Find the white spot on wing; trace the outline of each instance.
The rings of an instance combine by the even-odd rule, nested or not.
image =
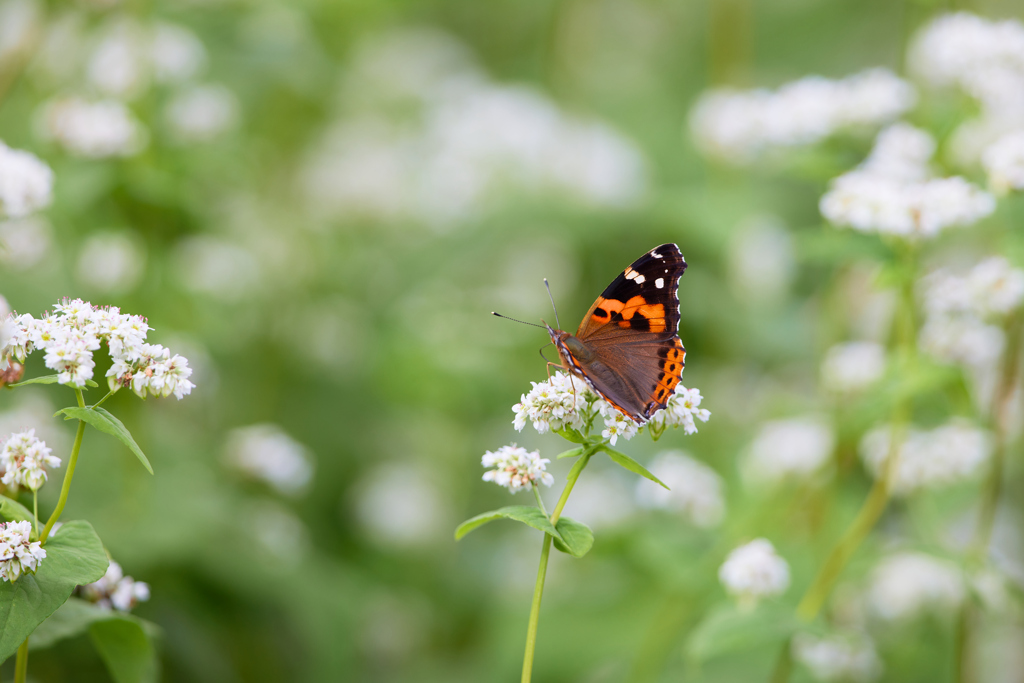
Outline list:
[[[625,274],[625,278],[629,280],[634,279],[638,277],[639,273],[631,268],[627,268]]]
[[[652,250],[650,253],[651,256],[655,258],[663,258],[663,255],[657,253],[656,251]]]
[[[640,285],[644,283],[646,279],[645,276],[641,275],[642,274],[637,273],[635,279],[636,284]]]
[[[664,278],[658,278],[655,282],[655,287],[659,289],[663,288],[664,284]]]

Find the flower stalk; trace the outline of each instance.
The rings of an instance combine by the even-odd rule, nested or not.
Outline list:
[[[71,454],[65,474],[58,502],[39,537],[40,543],[44,545],[54,525],[59,519],[66,504],[85,430],[86,425],[85,421],[79,421]],[[79,407],[86,407],[81,389],[76,388],[75,391]]]

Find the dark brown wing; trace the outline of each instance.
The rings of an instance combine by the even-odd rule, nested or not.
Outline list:
[[[677,335],[660,341],[635,341],[616,344],[586,344],[594,354],[589,363],[577,362],[584,375],[607,401],[637,422],[644,422],[660,409],[664,408],[680,381],[684,366],[685,350]]]

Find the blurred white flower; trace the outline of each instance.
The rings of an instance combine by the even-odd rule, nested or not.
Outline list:
[[[309,530],[303,521],[290,509],[274,501],[261,500],[243,508],[243,517],[245,529],[257,543],[260,550],[273,559],[293,567],[301,564],[311,550],[312,544]]]
[[[890,556],[881,561],[872,572],[867,597],[873,612],[883,619],[892,620],[910,618],[927,611],[940,613],[950,611],[960,604],[965,594],[964,578],[961,571],[956,565],[919,552],[902,552]]]
[[[512,410],[515,414],[513,424],[517,431],[522,431],[527,422],[531,422],[535,430],[541,434],[567,426],[575,428],[582,425],[583,413],[597,397],[586,382],[568,373],[558,371],[551,375],[550,379],[541,383],[531,382],[533,387],[529,393],[521,395],[521,401],[513,406]]]
[[[711,414],[709,410],[700,407],[703,398],[698,388],[687,388],[679,384],[669,398],[665,408],[654,413],[647,424],[650,431],[657,435],[668,427],[682,427],[686,435],[697,433],[696,419],[706,423],[710,418]]]
[[[783,148],[814,144],[844,129],[882,125],[895,119],[915,105],[916,94],[912,86],[885,69],[872,69],[838,80],[831,80],[818,76],[810,76],[784,85],[775,91],[766,90],[738,91],[730,89],[711,90],[703,95],[690,113],[690,129],[696,145],[704,154],[737,164],[748,163],[772,148]]]
[[[51,101],[42,107],[39,120],[42,134],[46,139],[55,141],[73,155],[91,158],[99,158],[134,155],[143,149],[148,142],[148,133],[123,103],[113,100],[103,100],[91,102],[75,96]]]
[[[145,262],[145,252],[138,240],[133,239],[123,233],[95,233],[88,238],[80,251],[76,266],[77,279],[84,284],[102,293],[128,292],[135,288],[143,274]]]
[[[910,429],[899,448],[894,477],[890,484],[893,495],[907,495],[923,488],[940,488],[968,479],[974,475],[991,454],[992,446],[989,434],[964,422],[956,420],[930,431]],[[860,455],[866,467],[875,478],[882,476],[891,448],[891,428],[879,427],[866,434],[860,445]]]
[[[784,298],[796,274],[796,260],[791,236],[782,221],[774,216],[755,216],[746,220],[730,238],[728,254],[728,262],[730,281],[737,296],[741,300],[758,304],[779,302]]]
[[[4,442],[0,454],[0,466],[5,470],[1,480],[5,486],[17,485],[36,492],[47,480],[47,468],[53,469],[60,466],[62,460],[52,455],[52,449],[48,448],[45,442],[37,438],[33,428],[27,431],[10,434]]]
[[[449,510],[441,491],[432,481],[428,473],[407,463],[395,463],[380,466],[368,474],[365,479],[357,484],[356,513],[367,535],[385,545],[414,546],[429,544],[443,533],[450,516]]]
[[[30,542],[32,528],[30,522],[26,521],[0,523],[0,577],[4,581],[15,582],[23,573],[34,573],[42,560],[46,558],[46,552],[39,542]]]
[[[789,586],[790,576],[788,563],[776,553],[773,545],[765,538],[758,538],[733,550],[719,570],[719,578],[728,593],[739,600],[741,607],[752,608],[760,599],[784,593]]]
[[[983,323],[973,316],[936,316],[927,319],[920,332],[919,345],[924,352],[939,360],[952,363],[960,363],[972,369],[981,370],[993,369],[1005,346],[1005,335],[1000,327]]]
[[[617,468],[605,470],[587,471],[585,484],[575,487],[562,513],[576,520],[584,522],[596,532],[601,529],[613,528],[627,519],[634,509],[631,486],[632,482],[621,475],[625,473]]]
[[[150,597],[150,592],[148,584],[134,580],[133,577],[124,575],[122,567],[116,561],[110,561],[106,573],[96,582],[80,586],[76,589],[78,596],[104,609],[112,609],[122,612],[129,612],[140,602],[148,601]]]
[[[906,239],[933,237],[945,228],[970,225],[991,214],[995,209],[995,198],[961,177],[929,178],[925,163],[934,150],[934,141],[925,133],[904,124],[898,124],[879,134],[872,153],[859,168],[833,179],[829,190],[820,200],[819,207],[823,216],[833,224],[861,231],[899,236]]]
[[[131,20],[117,18],[104,32],[89,58],[85,68],[86,77],[91,85],[102,94],[118,98],[126,98],[140,94],[148,86],[149,72],[145,57],[145,52],[148,38],[140,25]]]
[[[26,49],[31,43],[35,32],[42,29],[43,14],[39,3],[34,0],[7,0],[0,3],[0,64],[4,62]]]
[[[0,436],[31,429],[33,425],[39,425],[35,429],[37,437],[45,441],[49,447],[58,452],[64,452],[70,448],[69,437],[65,426],[51,419],[56,407],[46,399],[47,393],[40,388],[33,392],[33,387],[24,387],[19,392],[25,392],[14,406],[0,414]]]
[[[766,422],[760,428],[749,448],[743,464],[743,474],[753,483],[776,483],[790,478],[798,480],[806,479],[822,468],[829,461],[835,442],[833,428],[818,416],[802,416]]]
[[[259,287],[262,273],[260,263],[251,251],[230,241],[209,235],[199,235],[183,239],[175,248],[175,260],[182,285],[192,291],[210,296],[219,301],[231,303],[252,295],[254,289]]]
[[[219,136],[234,126],[238,117],[238,103],[233,93],[222,85],[201,85],[192,87],[176,95],[167,106],[165,117],[170,128],[177,139],[186,142],[206,142]]]
[[[805,633],[799,633],[792,640],[792,657],[805,666],[816,680],[829,683],[834,682],[867,683],[878,679],[882,672],[882,663],[878,656],[873,642],[867,636],[859,634],[846,636],[838,634],[820,637]]]
[[[183,82],[195,77],[206,63],[206,50],[203,44],[195,34],[187,28],[166,22],[157,22],[152,29],[149,46],[149,55],[152,65],[154,79],[160,83]]]
[[[1024,298],[1024,270],[1015,268],[1003,257],[997,256],[981,261],[965,274],[961,275],[944,270],[934,271],[921,280],[925,308],[930,318],[951,314],[968,314],[981,318],[1005,315],[1019,307]]]
[[[263,481],[281,493],[292,496],[299,494],[306,490],[313,476],[313,461],[308,449],[284,432],[279,426],[271,424],[259,424],[233,430],[229,433],[224,453],[225,460],[228,465],[249,477]]]
[[[720,523],[725,513],[722,479],[715,471],[703,463],[694,459],[682,451],[666,451],[657,456],[650,464],[649,470],[666,484],[670,491],[647,479],[642,479],[637,483],[636,495],[638,503],[642,506],[679,512],[697,527],[708,528]]]
[[[923,27],[914,38],[908,50],[908,64],[912,72],[937,86],[958,85],[973,95],[988,72],[1001,71],[1024,76],[1024,26],[1017,20],[993,21],[964,12],[939,16]]]
[[[1019,130],[1000,138],[985,150],[982,157],[982,163],[988,175],[990,186],[996,194],[1004,194],[1011,190],[1024,190],[1024,130]]]
[[[14,271],[26,271],[40,263],[49,255],[52,244],[52,232],[49,222],[37,216],[11,220],[0,220],[0,263]]]
[[[886,356],[885,349],[880,343],[856,341],[837,344],[827,351],[821,367],[822,382],[826,389],[838,393],[853,393],[865,390],[883,377],[886,367]]]
[[[27,151],[12,149],[0,141],[0,216],[19,218],[46,207],[51,203],[54,178],[53,172],[48,165]]]
[[[481,464],[486,468],[494,468],[484,473],[483,480],[493,482],[508,489],[511,494],[540,483],[550,487],[554,481],[552,475],[546,471],[549,459],[540,458],[539,452],[526,450],[513,444],[509,446],[502,446],[496,452],[487,451],[482,458]]]

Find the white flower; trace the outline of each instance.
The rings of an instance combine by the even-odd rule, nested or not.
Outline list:
[[[627,441],[637,434],[640,426],[633,420],[604,400],[599,400],[596,405],[605,427],[602,431],[602,437],[609,439],[611,445],[615,445],[620,437]]]
[[[966,274],[960,275],[939,269],[921,280],[925,308],[930,318],[946,314],[968,314],[981,318],[1005,315],[1018,307],[1024,299],[1024,270],[1013,268],[1005,258],[998,256],[982,260]]]
[[[40,122],[44,136],[56,142],[74,155],[91,158],[98,158],[135,155],[146,146],[148,139],[146,131],[123,103],[114,100],[88,101],[79,98],[71,97],[48,102],[41,111]]]
[[[754,482],[775,483],[789,478],[806,479],[822,468],[831,456],[836,437],[831,426],[815,415],[766,422],[762,425],[750,446],[744,462],[744,474]]]
[[[1005,335],[1000,327],[985,324],[972,316],[936,316],[928,319],[920,332],[919,345],[922,350],[935,358],[946,362],[957,363],[976,368],[992,367],[999,358],[1005,345]]]
[[[744,221],[730,238],[728,256],[730,282],[739,300],[763,304],[777,303],[784,299],[796,274],[796,260],[792,237],[781,220],[774,216],[752,216]]]
[[[24,218],[12,220],[0,220],[0,263],[14,271],[25,271],[45,260],[52,245],[51,229],[48,222],[37,215]]]
[[[710,419],[711,414],[709,410],[700,407],[703,398],[698,388],[688,389],[679,384],[668,401],[665,408],[653,414],[648,423],[649,429],[656,434],[668,427],[683,427],[685,434],[690,435],[698,432],[695,420],[706,422]]]
[[[370,472],[356,487],[356,516],[369,536],[385,545],[400,546],[418,546],[431,543],[447,530],[446,525],[451,515],[448,503],[449,496],[434,483],[431,471],[408,462],[385,464]]]
[[[961,571],[956,565],[919,552],[903,552],[886,557],[872,572],[868,598],[869,603],[877,615],[886,620],[909,618],[926,611],[941,612],[953,610],[963,600],[965,593],[965,582]]]
[[[991,454],[992,446],[989,434],[962,421],[955,421],[931,431],[909,429],[899,449],[894,477],[890,484],[894,495],[906,495],[923,488],[936,488],[950,485],[972,477]],[[891,446],[890,427],[879,427],[865,435],[860,444],[860,455],[869,471],[876,478],[881,476],[887,463]]]
[[[58,468],[62,460],[52,455],[52,450],[36,437],[34,428],[25,432],[13,433],[3,444],[0,454],[0,465],[5,471],[1,480],[5,486],[18,485],[36,492],[48,478],[46,468]]]
[[[145,89],[149,80],[149,72],[144,53],[148,39],[141,27],[132,20],[118,20],[106,30],[87,61],[85,72],[89,83],[105,95],[121,98],[137,95]]]
[[[253,478],[264,481],[282,493],[288,495],[296,495],[305,490],[311,481],[313,473],[312,459],[307,449],[284,432],[280,427],[270,424],[260,424],[233,430],[229,435],[225,451],[226,462],[234,468]]]
[[[750,162],[767,150],[814,144],[843,129],[881,125],[896,119],[916,102],[916,94],[912,86],[885,69],[871,69],[840,80],[831,80],[818,76],[810,76],[784,85],[776,91],[765,90],[739,91],[728,89],[713,90],[705,93],[691,111],[690,127],[695,143],[705,154],[738,164]]]
[[[677,511],[683,514],[695,526],[706,528],[715,526],[722,521],[725,511],[722,479],[714,470],[681,451],[667,451],[657,456],[650,465],[650,471],[667,485],[670,490],[646,479],[641,479],[637,485],[637,500],[641,506]]]
[[[51,203],[54,175],[49,166],[27,151],[13,149],[0,142],[0,216],[4,215],[14,218],[21,217],[46,207]]]
[[[495,468],[484,473],[483,481],[490,481],[507,488],[512,493],[539,483],[549,486],[553,484],[553,476],[545,471],[550,460],[541,458],[538,451],[529,452],[524,448],[513,445],[500,447],[496,452],[487,451],[481,460],[483,467]]]
[[[143,273],[145,262],[145,252],[137,241],[122,233],[105,232],[91,235],[84,244],[77,260],[76,273],[80,281],[101,292],[124,292],[132,290],[139,282]]]
[[[1024,25],[1015,20],[996,22],[964,12],[939,16],[924,27],[915,37],[908,51],[908,62],[912,71],[936,85],[958,85],[974,95],[986,75],[995,71],[1024,74]]]
[[[858,634],[849,636],[837,635],[818,637],[805,633],[795,635],[792,644],[793,659],[805,665],[816,680],[829,683],[834,682],[869,683],[879,678],[882,672],[882,665],[871,639],[866,636]]]
[[[790,576],[788,563],[777,554],[772,544],[764,538],[758,538],[733,550],[719,570],[719,578],[728,593],[738,599],[741,605],[748,608],[754,606],[760,599],[784,593],[789,586]]]
[[[532,382],[533,387],[530,392],[521,396],[521,401],[513,406],[512,410],[515,414],[513,424],[517,431],[521,431],[529,420],[540,435],[566,426],[575,428],[581,426],[584,412],[597,397],[586,382],[568,373],[556,372],[546,381],[538,383]]]
[[[23,573],[34,573],[42,560],[46,558],[46,552],[39,542],[30,542],[32,527],[28,521],[12,522],[0,523],[0,577],[5,581],[15,582]]]
[[[861,171],[877,177],[883,177],[897,181],[912,182],[924,180],[928,175],[928,163],[936,149],[936,140],[927,132],[902,122],[898,122],[878,132],[873,148],[868,157],[860,166]]]
[[[213,139],[231,128],[236,122],[238,115],[238,103],[233,93],[225,87],[218,85],[204,85],[193,87],[177,95],[167,106],[166,119],[169,126],[178,139],[189,142],[205,142]]]
[[[883,377],[886,367],[886,355],[883,345],[872,342],[848,342],[833,346],[827,352],[821,368],[822,383],[828,390],[838,393],[853,393],[863,391]]]
[[[134,580],[131,576],[124,575],[122,568],[116,561],[110,561],[106,574],[96,582],[78,587],[77,592],[80,597],[91,602],[104,609],[113,609],[123,612],[128,612],[140,602],[148,601],[150,597],[150,592],[148,584]]]
[[[982,163],[988,175],[990,185],[994,192],[1001,195],[1011,190],[1024,190],[1024,130],[1019,130],[1002,137],[984,150],[982,157]]]
[[[187,81],[199,73],[206,61],[206,51],[203,44],[194,33],[183,27],[165,22],[159,22],[153,27],[151,42],[149,47],[154,77],[157,82],[164,83]]]

